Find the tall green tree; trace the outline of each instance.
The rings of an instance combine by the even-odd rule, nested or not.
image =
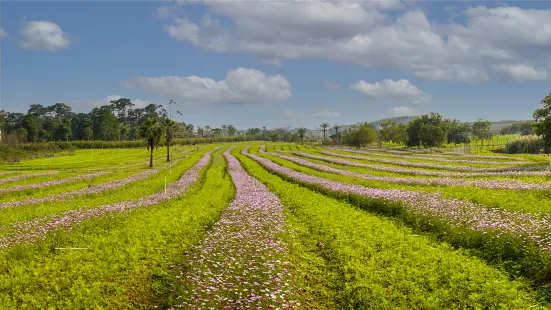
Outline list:
[[[167,148],[167,162],[170,162],[171,160],[170,146],[171,146],[173,138],[174,138],[175,134],[178,129],[178,124],[174,121],[170,119],[166,119],[163,124],[164,135]]]
[[[379,130],[379,138],[381,142],[386,142],[391,143],[394,139],[396,127],[397,124],[393,121],[392,120],[388,120],[381,123],[381,127]]]
[[[551,93],[549,93],[540,103],[544,106],[536,110],[533,114],[536,124],[534,125],[536,134],[542,137],[545,152],[548,153],[551,151]]]
[[[235,136],[237,132],[236,126],[235,128],[233,125],[229,125],[227,128],[228,132],[228,135],[231,137]]]
[[[304,137],[305,137],[308,130],[307,129],[303,127],[299,127],[297,130],[297,133],[300,139],[302,145],[305,143],[303,143],[304,141]]]
[[[340,137],[339,132],[339,128],[340,130],[341,126],[337,124],[336,123],[333,127],[335,130],[335,136],[336,144],[339,144]]]
[[[327,130],[330,126],[330,124],[326,122],[324,122],[320,124],[321,129],[322,127],[323,133],[323,142],[324,144],[327,138],[326,134]]]
[[[120,136],[119,125],[119,120],[113,115],[109,106],[102,106],[102,107],[93,109],[91,113],[92,117],[93,125],[94,138],[97,140],[112,141],[119,140]]]
[[[469,143],[470,141],[469,134],[471,130],[471,126],[467,123],[460,122],[456,120],[454,120],[449,123],[448,135],[447,139],[449,143],[454,143],[455,145],[463,143]]]
[[[146,140],[147,146],[148,151],[150,151],[150,167],[153,168],[153,157],[154,149],[158,147],[161,143],[163,138],[163,129],[161,125],[159,125],[157,118],[149,118],[140,126],[140,136]]]
[[[421,145],[425,147],[439,147],[445,142],[447,135],[448,124],[439,113],[429,113],[415,118],[409,123],[408,123],[406,131],[408,136],[406,143],[407,147],[420,147]]]
[[[377,132],[375,128],[371,124],[367,123],[360,123],[351,126],[344,131],[342,135],[342,143],[346,145],[355,146],[356,148],[360,148],[370,144],[374,142],[377,138]]]
[[[60,141],[68,141],[72,136],[72,125],[70,120],[69,119],[65,119],[61,121],[61,122],[56,128],[54,134],[54,139]]]
[[[472,136],[479,140],[485,140],[491,138],[492,135],[490,131],[491,129],[491,122],[487,120],[478,119],[477,121],[472,124]]]
[[[39,121],[38,121],[37,117],[31,114],[27,114],[23,119],[22,126],[26,131],[27,135],[26,136],[26,141],[31,143],[38,142],[38,137],[40,129]]]

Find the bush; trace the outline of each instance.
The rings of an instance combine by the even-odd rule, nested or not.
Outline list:
[[[541,152],[542,141],[540,137],[533,135],[524,136],[506,144],[505,148],[505,152],[509,154],[537,154]]]

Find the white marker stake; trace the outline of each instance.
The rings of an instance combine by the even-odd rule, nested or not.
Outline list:
[[[167,187],[167,177],[165,173],[165,179],[164,192],[166,195]]]
[[[170,175],[172,170],[171,171],[172,166],[170,162]]]

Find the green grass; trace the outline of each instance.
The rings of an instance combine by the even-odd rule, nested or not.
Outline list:
[[[283,256],[295,265],[293,272],[301,303],[319,309],[521,309],[548,308],[551,297],[549,279],[551,260],[527,249],[492,243],[464,229],[452,229],[442,223],[430,222],[413,214],[399,213],[399,206],[357,197],[339,195],[311,186],[295,184],[271,173],[249,158],[238,153],[243,145],[253,145],[251,152],[255,154],[259,144],[265,144],[269,153],[280,149],[318,154],[326,149],[317,146],[286,143],[249,142],[233,144],[239,146],[233,152],[247,170],[281,198],[286,216],[286,239],[290,251]],[[212,164],[203,170],[200,182],[187,190],[181,197],[152,206],[101,218],[86,220],[68,230],[59,229],[34,245],[18,245],[0,254],[0,309],[166,309],[177,302],[171,288],[180,266],[186,266],[187,251],[199,242],[233,197],[234,189],[220,149],[214,153]],[[0,202],[52,195],[126,177],[146,170],[149,158],[146,149],[105,149],[58,153],[55,157],[29,160],[16,165],[0,165],[0,171],[19,171],[0,178],[52,170],[60,171],[56,178],[102,170],[112,172],[91,181],[86,180],[32,190],[0,194]],[[0,210],[0,238],[9,233],[11,224],[62,213],[72,209],[92,208],[111,203],[134,199],[163,191],[165,172],[169,183],[177,180],[209,150],[219,145],[173,148],[174,159],[188,157],[172,168],[172,175],[165,170],[144,180],[100,193],[77,197],[68,201],[52,202]],[[490,206],[525,212],[551,212],[551,194],[543,191],[516,191],[461,187],[429,186],[386,183],[316,171],[270,155],[257,154],[298,171],[332,180],[373,187],[442,193],[444,197],[468,200]],[[350,171],[386,176],[405,176],[401,174],[331,164],[318,160],[306,159],[312,162]],[[41,182],[49,176],[32,178],[1,184],[0,188]],[[166,167],[166,148],[155,150],[155,168]],[[551,181],[551,177],[524,177],[514,179],[536,182]],[[56,250],[56,248],[85,248],[85,250]],[[489,177],[485,179],[510,179],[506,177]]]
[[[21,200],[28,198],[40,198],[70,191],[79,190],[87,187],[91,185],[95,185],[124,178],[136,173],[142,172],[148,169],[148,164],[142,164],[144,165],[130,167],[120,166],[113,167],[105,171],[109,172],[108,174],[96,177],[92,179],[86,179],[74,181],[60,185],[46,187],[35,189],[30,189],[0,194],[0,202],[5,202]],[[167,167],[166,157],[158,156],[155,159],[155,168],[162,168]],[[191,153],[189,151],[184,153],[174,154],[173,159],[177,160],[178,159],[189,157]],[[80,174],[85,174],[96,171],[90,167],[90,169],[85,169],[81,170]],[[13,183],[7,183],[12,186]]]
[[[101,219],[89,220],[69,231],[60,231],[36,245],[20,246],[0,255],[0,303],[3,309],[126,309],[149,308],[162,304],[170,292],[171,266],[183,263],[184,252],[199,241],[207,228],[218,218],[220,211],[226,207],[234,192],[231,181],[225,171],[225,162],[218,151],[203,181],[187,191],[183,197],[131,212]],[[85,248],[88,250],[54,250],[68,247]]]
[[[547,214],[551,213],[551,193],[548,191],[540,191],[534,190],[530,191],[501,189],[494,189],[480,188],[472,186],[434,186],[418,185],[367,180],[360,178],[346,176],[320,171],[293,163],[287,160],[266,154],[259,154],[256,152],[257,148],[251,148],[251,152],[271,160],[274,162],[300,172],[321,177],[332,180],[361,185],[368,187],[392,189],[402,189],[414,191],[421,191],[435,193],[440,192],[446,198],[456,198],[471,201],[489,207],[494,207],[524,212],[537,213],[543,216]],[[343,166],[335,165],[334,168],[358,172],[366,174],[365,170]],[[307,160],[321,164],[327,165],[327,163],[321,163],[314,160],[307,159]]]
[[[9,224],[19,221],[28,221],[43,216],[59,214],[74,209],[87,208],[91,208],[106,204],[134,199],[159,192],[164,188],[164,183],[165,173],[169,172],[165,170],[164,173],[158,173],[142,181],[130,183],[122,187],[106,191],[99,194],[95,194],[82,196],[66,201],[51,202],[21,207],[4,209],[0,209],[0,236],[9,232]],[[184,160],[172,169],[172,174],[167,174],[167,183],[177,181],[185,171],[197,163],[207,149],[193,154],[189,159]]]
[[[392,220],[369,214],[346,203],[284,181],[277,176],[270,174],[254,161],[241,155],[235,150],[235,154],[248,170],[275,192],[290,209],[288,224],[297,234],[297,238],[308,252],[296,253],[305,268],[304,272],[312,277],[308,282],[323,302],[320,308],[343,309],[501,309],[527,309],[537,305],[536,299],[525,282],[508,280],[508,275],[471,256],[468,251],[453,249],[445,243],[436,243],[430,237],[414,235],[414,231]]]

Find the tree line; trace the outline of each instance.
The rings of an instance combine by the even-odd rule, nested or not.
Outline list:
[[[339,144],[360,147],[374,143],[378,143],[381,147],[384,143],[404,145],[408,147],[424,147],[428,148],[439,147],[446,143],[460,144],[465,143],[470,143],[471,139],[480,140],[486,140],[492,137],[490,121],[480,119],[473,123],[463,122],[457,120],[445,119],[438,113],[430,113],[422,116],[415,117],[408,123],[398,123],[393,120],[386,120],[376,127],[373,122],[362,122],[349,126],[340,132],[338,130],[341,126],[335,125],[331,128],[335,129],[334,141],[327,139],[326,132],[330,125],[326,123],[319,124],[323,131],[323,140],[325,144]],[[301,136],[301,127],[296,131]]]
[[[140,128],[149,118],[163,120],[168,118],[167,112],[163,105],[150,104],[142,108],[136,108],[129,98],[121,98],[116,100],[112,100],[110,104],[95,108],[88,113],[76,113],[72,111],[71,107],[63,103],[59,103],[49,106],[45,106],[38,104],[31,105],[26,113],[19,113],[0,111],[0,130],[4,136],[13,135],[23,143],[31,143],[61,141],[131,141],[143,139],[140,135]],[[290,128],[267,129],[266,127],[260,128],[249,128],[245,130],[238,130],[234,125],[223,125],[219,127],[203,126],[196,126],[190,123],[176,122],[173,134],[173,139],[184,138],[211,138],[244,136],[249,140],[253,139],[291,142],[298,140],[298,135]]]

